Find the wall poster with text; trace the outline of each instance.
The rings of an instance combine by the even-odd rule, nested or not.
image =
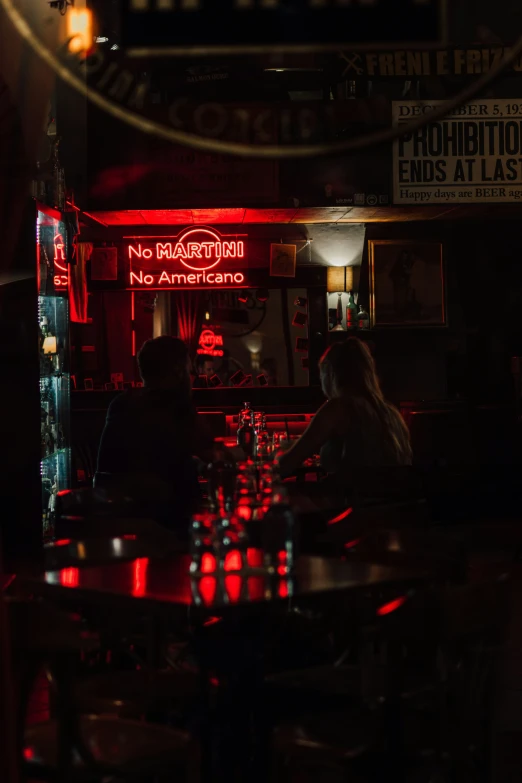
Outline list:
[[[442,118],[401,137],[394,142],[394,204],[430,204],[494,203],[516,202],[522,199],[522,99],[487,99],[473,101],[452,111]],[[405,101],[393,103],[393,122],[396,127],[404,126],[421,115],[426,115],[443,105],[442,101]]]

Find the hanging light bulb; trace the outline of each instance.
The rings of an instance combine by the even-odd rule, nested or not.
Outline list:
[[[70,7],[66,16],[67,26],[67,30],[68,48],[71,53],[77,53],[89,50],[93,43],[93,17],[91,9],[85,7],[83,8]]]

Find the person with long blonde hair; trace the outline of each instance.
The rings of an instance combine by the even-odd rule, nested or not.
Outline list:
[[[292,475],[312,454],[320,454],[322,467],[330,474],[345,473],[351,468],[394,468],[412,465],[412,455],[409,432],[398,410],[385,400],[379,383],[373,358],[367,346],[356,338],[348,338],[345,342],[333,344],[324,354],[319,363],[322,387],[327,401],[319,410],[302,436],[280,459],[280,468],[283,475]]]

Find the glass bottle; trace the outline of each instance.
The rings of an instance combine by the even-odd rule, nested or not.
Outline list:
[[[348,303],[346,307],[346,327],[348,331],[357,329],[357,308],[354,302],[353,296],[353,292],[351,290],[348,294]]]
[[[254,437],[255,435],[253,423],[253,413],[250,406],[250,403],[245,403],[243,409],[240,414],[239,426],[237,432],[237,445],[241,447],[247,457],[252,457],[254,450]]]
[[[368,312],[364,308],[361,303],[359,306],[359,311],[357,315],[357,325],[358,329],[370,329],[370,321]]]
[[[338,331],[344,331],[344,328],[342,324],[343,317],[342,308],[342,293],[338,293],[338,299],[336,311],[336,324],[331,331],[335,332]]]

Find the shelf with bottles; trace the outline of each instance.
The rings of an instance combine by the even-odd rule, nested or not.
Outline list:
[[[38,314],[40,335],[39,339],[40,371],[40,376],[51,376],[68,372],[66,347],[68,336],[68,301],[58,297],[38,296]]]
[[[328,293],[328,327],[330,333],[343,332],[349,335],[361,331],[367,332],[370,331],[370,318],[368,312],[361,302],[355,303],[353,291],[345,292]]]
[[[54,535],[54,525],[56,505],[56,499],[59,492],[68,488],[70,481],[70,469],[71,457],[69,448],[62,448],[42,459],[40,465],[40,469],[42,485],[42,516],[44,537],[48,537]]]
[[[69,399],[70,381],[69,376],[62,375],[58,376],[45,376],[40,378],[40,412],[41,434],[41,457],[44,458],[66,447],[69,433]]]

